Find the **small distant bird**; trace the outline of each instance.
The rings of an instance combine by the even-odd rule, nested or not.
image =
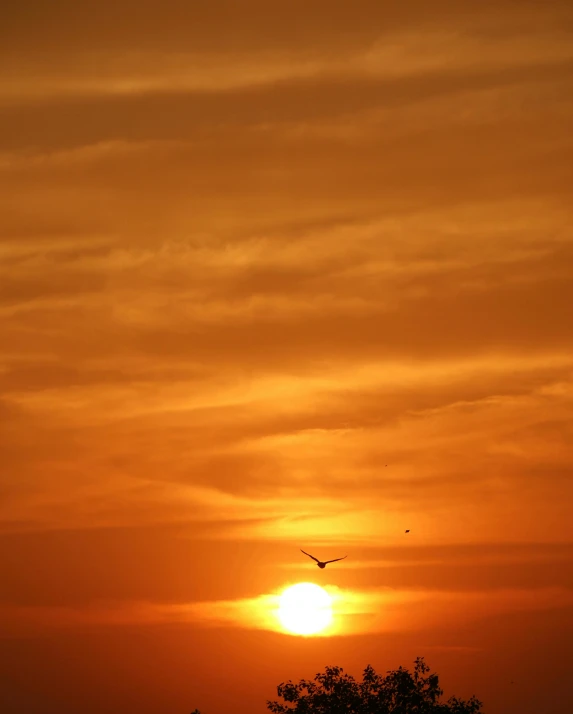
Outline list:
[[[344,559],[348,556],[344,556],[344,557],[331,560],[322,562],[310,554],[301,549],[300,549],[302,553],[303,553],[315,561],[316,561],[318,567],[322,569],[324,569],[325,568],[327,564],[339,561]]]
[[[406,529],[405,532],[405,533],[409,533],[410,531],[410,529]]]

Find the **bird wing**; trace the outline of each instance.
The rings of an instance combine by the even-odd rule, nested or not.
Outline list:
[[[327,561],[325,561],[325,564],[336,562],[344,559],[348,556],[346,554],[346,556],[339,558]]]
[[[309,557],[317,562],[321,562],[313,556],[301,549],[300,548],[301,552],[302,552]]]

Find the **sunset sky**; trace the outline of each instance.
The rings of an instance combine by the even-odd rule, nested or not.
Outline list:
[[[191,0],[27,1],[3,9],[0,25],[0,705],[3,714],[143,714],[263,714],[280,681],[312,676],[329,664],[358,675],[369,662],[381,673],[422,656],[440,675],[446,695],[479,696],[487,714],[571,714],[573,699],[569,683],[573,611],[573,2],[537,1]],[[285,634],[273,613],[279,592],[300,581],[321,584],[336,598],[333,626],[314,638]],[[349,558],[319,570],[298,548],[326,558]]]

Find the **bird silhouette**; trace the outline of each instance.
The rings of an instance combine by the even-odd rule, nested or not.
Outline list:
[[[302,553],[303,553],[312,559],[316,562],[318,567],[322,569],[324,569],[328,563],[331,563],[339,561],[344,559],[348,556],[327,561],[320,561],[316,558],[310,554],[301,549],[300,549]]]
[[[404,533],[409,533],[410,531],[410,529],[408,529],[404,531],[406,532]]]

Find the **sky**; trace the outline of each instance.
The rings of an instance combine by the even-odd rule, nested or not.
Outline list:
[[[440,676],[446,695],[479,696],[487,714],[568,714],[573,708],[567,659],[573,634],[573,218],[573,7],[569,2],[320,0],[45,2],[30,0],[3,8],[0,29],[0,697],[5,714],[150,713],[261,714],[283,680],[309,678],[329,664],[358,675],[369,662],[381,673],[423,657]],[[273,614],[279,593],[298,581],[323,585],[335,600],[334,622],[320,637],[286,634]],[[325,558],[349,557],[319,571],[299,548]]]

